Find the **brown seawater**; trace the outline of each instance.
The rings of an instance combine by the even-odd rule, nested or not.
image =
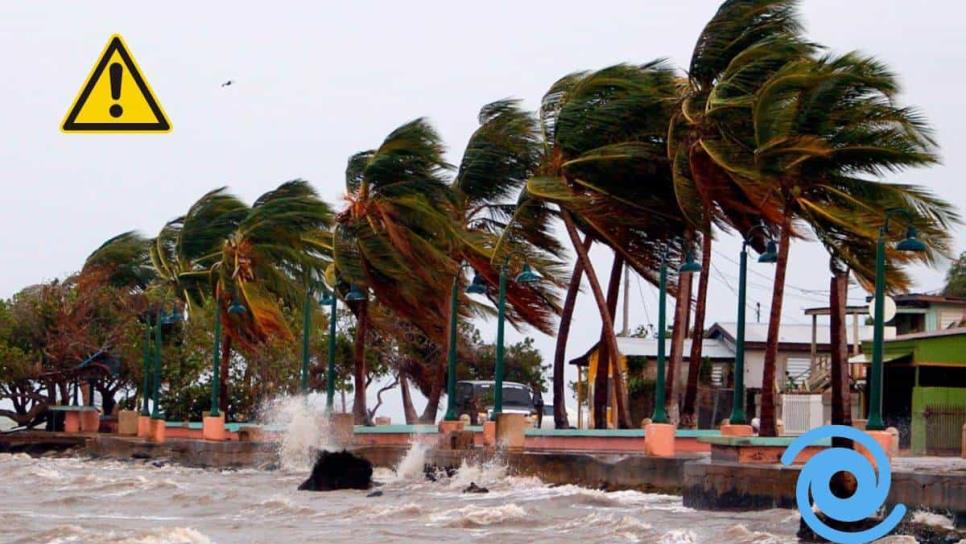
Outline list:
[[[46,543],[103,542],[155,544],[165,543],[404,542],[496,542],[508,544],[538,542],[620,543],[629,542],[670,544],[707,543],[794,543],[798,513],[781,510],[735,514],[695,511],[682,506],[680,497],[624,491],[605,492],[572,486],[549,486],[534,478],[511,477],[502,466],[464,466],[454,477],[430,483],[421,473],[421,448],[416,447],[396,471],[380,469],[375,473],[382,496],[367,498],[367,492],[351,491],[316,493],[295,490],[308,471],[291,470],[263,471],[252,469],[229,471],[78,458],[34,458],[21,454],[0,454],[0,542]],[[471,481],[490,488],[489,494],[462,494]]]

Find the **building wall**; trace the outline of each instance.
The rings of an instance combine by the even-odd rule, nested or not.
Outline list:
[[[929,307],[925,317],[926,321],[926,332],[930,332],[940,330],[944,330],[951,323],[962,321],[966,315],[966,310],[962,306],[946,304],[934,304]]]
[[[911,445],[914,453],[918,455],[949,453],[956,453],[956,446],[960,444],[962,426],[966,421],[966,394],[962,388],[914,387],[912,398]],[[927,409],[930,413],[927,418]]]
[[[745,354],[745,387],[761,389],[764,363],[764,350],[747,350]],[[776,362],[776,380],[780,388],[783,388],[785,381],[785,374],[788,364],[788,358],[802,359],[806,359],[810,358],[810,353],[806,352],[787,352],[779,351]],[[821,351],[817,353],[817,358],[829,357],[829,354]]]

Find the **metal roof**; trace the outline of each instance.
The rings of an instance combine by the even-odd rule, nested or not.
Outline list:
[[[779,344],[792,344],[811,345],[812,339],[812,324],[782,324],[779,331]],[[766,343],[768,333],[768,323],[746,323],[745,338],[746,343]],[[708,332],[713,336],[715,332],[723,332],[729,342],[733,342],[737,334],[737,323],[731,322],[716,322]],[[816,343],[821,345],[830,343],[830,330],[828,326],[819,325],[816,329]],[[873,333],[873,327],[868,325],[859,325],[859,341],[871,340]],[[850,322],[846,327],[847,341],[850,345],[855,343],[853,328]],[[895,331],[894,327],[886,327],[886,337],[895,336]]]
[[[618,348],[624,356],[641,356],[653,358],[657,356],[658,340],[654,338],[617,337]],[[733,360],[735,354],[733,350],[720,339],[704,339],[702,343],[702,356],[714,359]],[[690,353],[692,340],[685,338],[683,352],[686,360]],[[666,354],[670,354],[671,346],[671,341],[668,337],[665,341]]]

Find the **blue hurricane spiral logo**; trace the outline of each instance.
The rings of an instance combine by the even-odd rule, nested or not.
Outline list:
[[[813,456],[803,467],[798,478],[796,488],[796,502],[804,521],[815,533],[832,542],[839,544],[863,544],[884,537],[897,526],[906,513],[906,505],[899,504],[876,526],[860,532],[847,532],[830,527],[817,517],[808,501],[810,492],[815,505],[829,518],[845,522],[856,522],[874,515],[885,502],[891,485],[891,468],[886,455],[879,444],[867,434],[855,428],[839,425],[826,425],[812,430],[800,436],[786,450],[781,458],[782,465],[790,465],[805,448],[826,438],[837,437],[849,439],[861,445],[872,454],[879,471],[878,477],[873,466],[866,457],[856,451],[846,448],[828,448]],[[856,479],[856,492],[848,498],[839,498],[832,493],[829,485],[833,476],[840,471],[850,472]]]

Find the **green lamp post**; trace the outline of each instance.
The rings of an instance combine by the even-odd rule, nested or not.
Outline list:
[[[666,301],[667,279],[667,247],[665,246],[662,251],[659,281],[659,300],[657,362],[657,374],[655,386],[655,402],[654,411],[651,419],[653,423],[666,424],[668,420],[665,407],[666,401],[665,385],[666,381],[665,373],[666,369]],[[678,275],[700,273],[701,265],[693,259],[693,253],[688,252],[686,261],[678,269]]]
[[[152,337],[151,333],[152,329],[150,313],[146,318],[146,327],[144,333],[143,376],[142,404],[140,414],[142,416],[150,416],[150,411],[149,406],[151,383],[152,349]]]
[[[157,314],[156,320],[154,340],[155,346],[154,355],[153,382],[153,406],[151,414],[151,419],[160,419],[160,387],[161,365],[161,358],[162,332],[161,330],[163,313],[159,310]]]
[[[872,350],[872,361],[868,379],[869,393],[869,414],[866,429],[879,431],[885,429],[885,424],[882,418],[883,360],[885,279],[885,263],[886,239],[888,235],[890,219],[894,215],[904,215],[907,220],[911,220],[911,214],[903,209],[891,209],[886,211],[884,223],[879,232],[876,249],[873,335]],[[919,239],[915,226],[909,225],[907,231],[906,238],[896,245],[896,250],[911,252],[923,252],[927,250],[927,246]]]
[[[454,421],[458,419],[456,403],[457,344],[458,340],[458,302],[460,281],[463,270],[469,265],[461,263],[454,278],[451,290],[450,305],[450,316],[448,334],[447,372],[447,409],[443,420]],[[486,287],[481,277],[476,273],[471,284],[467,288],[466,293],[486,294]]]
[[[153,358],[152,380],[151,378],[153,393],[153,407],[150,414],[152,419],[160,419],[162,416],[160,410],[160,396],[162,341],[162,326],[173,324],[184,319],[176,306],[170,314],[164,312],[163,309],[157,311],[154,329],[154,344],[153,357],[146,357],[146,361]],[[147,343],[150,344],[150,331],[146,337]]]
[[[739,274],[737,320],[736,329],[734,379],[732,409],[728,422],[733,425],[743,425],[747,423],[747,418],[745,410],[744,365],[745,360],[744,353],[746,315],[745,317],[746,303],[747,263],[748,254],[747,249],[752,235],[758,230],[764,230],[764,225],[757,225],[751,229],[743,239],[739,265]],[[758,263],[776,263],[778,259],[776,243],[770,239],[767,243],[766,252],[761,254],[758,259]]]
[[[326,411],[331,414],[333,410],[335,389],[335,357],[336,351],[337,301],[338,299],[334,292],[325,290],[320,301],[321,305],[328,305],[330,309],[326,375]]]
[[[497,325],[496,356],[494,376],[494,403],[493,414],[494,418],[502,412],[504,365],[505,351],[504,343],[507,278],[509,262],[512,257],[519,255],[524,258],[524,264],[522,270],[515,278],[515,283],[526,284],[531,284],[539,281],[540,277],[531,268],[526,259],[526,255],[521,252],[512,252],[505,257],[500,269],[498,298],[497,305]],[[486,292],[486,286],[481,277],[477,274],[466,292],[480,294]]]
[[[220,360],[222,329],[220,304],[216,294],[214,302],[214,329],[212,369],[213,374],[212,379],[211,404],[209,413],[211,417],[216,417],[220,415],[219,403],[220,387]],[[235,298],[229,306],[228,313],[234,315],[238,315],[245,314],[248,309]]]

